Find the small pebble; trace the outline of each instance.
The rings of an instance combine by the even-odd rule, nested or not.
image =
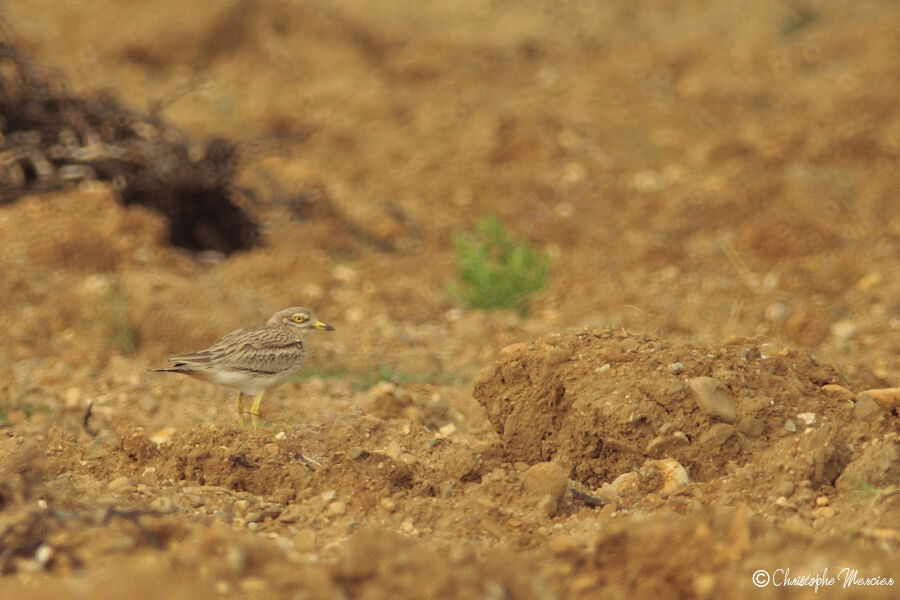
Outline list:
[[[900,387],[869,389],[861,392],[861,396],[864,395],[872,399],[882,410],[891,411],[895,409],[900,409]],[[879,372],[876,369],[876,374]]]
[[[780,485],[778,489],[778,493],[786,498],[791,496],[795,490],[795,484],[790,481],[783,481]]]
[[[749,437],[757,437],[763,434],[765,427],[765,423],[761,420],[755,417],[745,417],[738,423],[738,431],[743,434]]]
[[[700,410],[709,416],[716,417],[728,423],[732,423],[736,420],[737,414],[735,405],[726,386],[717,380],[710,377],[696,377],[688,380],[688,385]]]
[[[632,337],[629,337],[622,340],[620,346],[624,351],[629,352],[634,352],[638,350],[640,346],[640,342],[636,338]]]
[[[558,464],[550,462],[543,462],[533,465],[522,474],[522,481],[526,490],[538,495],[547,495],[557,501],[562,498],[566,491],[568,485],[567,474]]]
[[[816,414],[811,412],[805,412],[797,414],[797,419],[805,424],[805,425],[810,426],[814,425],[816,421]]]
[[[860,421],[868,420],[881,412],[881,408],[868,393],[861,393],[856,403],[853,412],[856,419]]]
[[[35,559],[41,566],[46,567],[46,566],[52,558],[54,554],[54,550],[53,547],[43,542],[37,549],[34,556]]]
[[[789,419],[785,421],[784,426],[785,430],[789,432],[790,433],[794,433],[797,431],[797,427],[793,420]]]
[[[673,362],[666,367],[673,374],[677,375],[683,372],[684,370],[683,364],[680,362]]]
[[[631,471],[626,473],[621,474],[614,479],[610,485],[617,495],[623,495],[636,490],[640,479],[639,474],[635,471]]]
[[[726,423],[716,423],[708,428],[704,433],[700,435],[699,441],[702,446],[715,447],[719,447],[734,434],[735,427]]]
[[[345,502],[341,501],[334,501],[329,504],[326,509],[326,514],[330,516],[336,516],[345,514],[347,510],[347,506]]]

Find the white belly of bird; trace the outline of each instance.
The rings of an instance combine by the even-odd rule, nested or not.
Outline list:
[[[294,375],[296,371],[291,371],[267,375],[237,371],[226,371],[216,371],[211,377],[212,382],[223,386],[230,387],[248,395],[254,395],[281,384],[287,381]]]

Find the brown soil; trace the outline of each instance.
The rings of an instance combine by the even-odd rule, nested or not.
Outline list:
[[[122,206],[110,184],[94,183],[21,199],[0,209],[0,331],[0,598],[415,598],[776,597],[786,589],[752,584],[755,570],[789,569],[794,577],[853,568],[865,577],[893,577],[893,586],[822,586],[821,596],[895,596],[900,582],[900,451],[897,392],[866,392],[900,387],[900,53],[897,3],[810,3],[802,10],[777,2],[609,2],[301,3],[271,0],[216,2],[5,2],[7,26],[40,63],[61,71],[72,94],[108,90],[137,110],[163,106],[163,116],[197,138],[227,136],[241,147],[240,186],[255,191],[244,207],[261,226],[262,247],[228,256],[189,253],[170,245],[165,217],[141,206]],[[148,372],[172,354],[199,349],[234,328],[261,322],[278,308],[307,305],[338,331],[316,335],[301,377],[267,394],[260,431],[238,429],[232,392],[184,377]],[[527,315],[460,308],[446,290],[456,270],[450,238],[487,211],[553,256],[550,282]]]

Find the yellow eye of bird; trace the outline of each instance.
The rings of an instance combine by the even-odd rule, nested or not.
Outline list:
[[[293,321],[297,323],[301,323],[307,320],[307,316],[302,314],[298,314],[293,316]]]

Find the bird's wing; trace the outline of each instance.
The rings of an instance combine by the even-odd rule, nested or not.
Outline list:
[[[184,355],[168,357],[168,360],[176,365],[176,367],[189,367],[201,369],[210,366],[210,355],[208,350],[203,350],[193,353]]]
[[[219,359],[231,348],[240,342],[241,338],[246,337],[253,339],[259,337],[259,333],[254,330],[264,329],[264,325],[255,327],[243,328],[235,330],[227,334],[213,345],[206,349],[183,355],[169,357],[168,360],[176,364],[176,366],[184,366],[202,368],[208,367],[212,364],[218,364]]]
[[[229,369],[265,374],[270,374],[282,372],[299,367],[306,355],[305,344],[290,332],[261,325],[231,332],[211,347],[196,354],[213,365]]]

